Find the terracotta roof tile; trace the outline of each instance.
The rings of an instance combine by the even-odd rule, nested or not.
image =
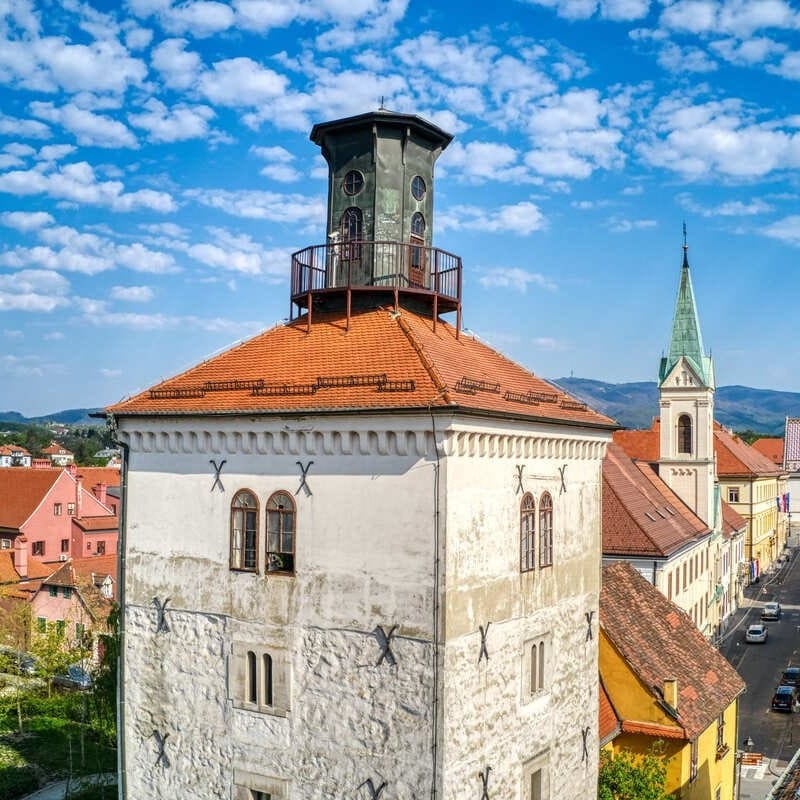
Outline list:
[[[783,438],[772,437],[768,438],[763,438],[753,441],[751,446],[775,464],[781,466],[783,463]]]
[[[747,524],[747,520],[741,515],[725,501],[722,500],[723,534],[729,536],[743,530]]]
[[[14,554],[14,550],[2,550],[0,553],[0,584],[20,582],[21,578],[15,565]],[[28,574],[23,580],[42,578],[50,574],[52,570],[51,566],[46,565],[34,558],[28,557],[27,561],[28,567]]]
[[[694,738],[711,724],[745,688],[745,684],[732,666],[703,636],[686,613],[679,609],[644,578],[628,562],[617,562],[603,568],[600,604],[600,621],[606,635],[645,687],[662,688],[666,680],[676,680],[678,689],[677,720],[685,729],[687,738]],[[658,692],[653,688],[654,697],[658,698]]]
[[[709,533],[709,529],[657,475],[649,465],[637,463],[628,457],[619,445],[613,441],[608,447],[603,464],[602,543],[603,554],[628,557],[665,557]]]
[[[651,429],[633,430],[616,430],[613,435],[614,442],[621,446],[629,457],[641,461],[652,463],[659,461],[660,451],[660,421],[655,420]]]
[[[620,722],[617,714],[609,697],[602,679],[599,680],[599,737],[601,746],[614,738],[620,729]]]
[[[118,532],[119,524],[119,517],[112,515],[106,516],[73,518],[73,524],[85,532],[110,531]]]
[[[237,346],[108,409],[115,414],[274,413],[290,411],[315,412],[372,409],[424,409],[441,406],[613,428],[617,423],[598,413],[464,332],[457,338],[455,328],[440,319],[433,331],[433,320],[403,308],[399,314],[386,307],[353,313],[348,331],[342,313],[315,314],[308,332],[305,318],[274,327]]]
[[[751,446],[719,425],[715,424],[714,436],[715,440],[715,452],[717,459],[717,469],[719,477],[737,477],[744,476],[753,478],[779,475],[783,471],[775,463]]]
[[[11,528],[19,528],[32,514],[62,474],[62,470],[41,470],[22,467],[0,468],[0,527]]]

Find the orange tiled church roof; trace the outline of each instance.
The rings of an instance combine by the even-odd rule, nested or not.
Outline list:
[[[433,320],[405,309],[379,308],[353,313],[348,332],[343,313],[315,313],[309,330],[304,318],[270,329],[237,346],[108,409],[115,414],[275,413],[296,411],[320,413],[344,410],[419,409],[447,407],[612,428],[617,424],[464,332],[457,339],[454,327],[440,320],[433,331]]]

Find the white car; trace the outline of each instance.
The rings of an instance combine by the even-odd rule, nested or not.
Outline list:
[[[767,639],[768,634],[766,626],[762,624],[751,624],[747,630],[745,637],[746,642],[751,643],[765,643]]]

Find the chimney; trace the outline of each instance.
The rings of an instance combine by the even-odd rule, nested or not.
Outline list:
[[[77,472],[77,466],[75,463],[71,463],[67,468],[67,469],[69,473],[72,477],[75,477]]]
[[[82,518],[82,504],[83,482],[83,475],[77,475],[75,479],[76,481],[76,493],[75,514],[76,518]]]
[[[678,684],[677,679],[664,679],[663,693],[664,701],[670,706],[677,711],[678,707]]]
[[[106,505],[107,501],[107,485],[101,482],[95,485],[92,489],[94,495],[101,504]]]
[[[23,535],[18,535],[14,541],[13,561],[15,569],[21,578],[28,578],[28,559],[27,538]]]

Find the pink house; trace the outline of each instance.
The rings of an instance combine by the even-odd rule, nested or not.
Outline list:
[[[0,551],[14,549],[14,542],[20,535],[26,538],[28,556],[46,563],[65,561],[72,557],[82,557],[96,553],[100,543],[101,553],[112,554],[116,552],[118,533],[118,517],[108,504],[107,485],[99,482],[90,490],[86,488],[82,469],[40,469],[17,467],[13,468],[0,468]]]

